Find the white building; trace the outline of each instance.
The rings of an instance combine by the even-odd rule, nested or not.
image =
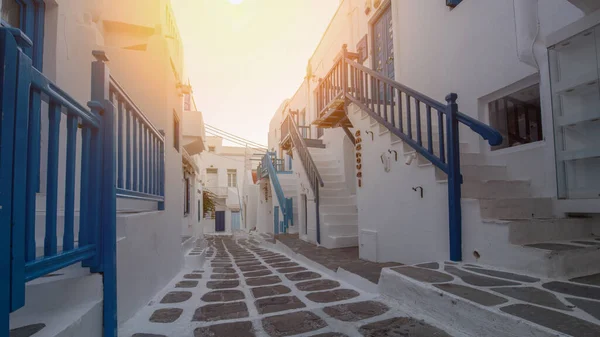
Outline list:
[[[245,188],[249,186],[253,168],[255,169],[257,164],[250,164],[250,157],[254,149],[234,146],[223,146],[223,138],[215,136],[206,137],[206,151],[201,155],[201,165],[202,171],[200,179],[204,189],[212,193],[216,199],[215,211],[205,213],[201,224],[205,233],[230,233],[236,230],[250,230],[243,214],[248,212],[244,210]]]
[[[194,244],[195,238],[186,238],[202,233],[193,230],[194,222],[189,220],[184,211],[184,180],[198,175],[198,167],[190,158],[182,138],[183,96],[186,91],[182,44],[169,0],[97,1],[26,1],[2,0],[2,26],[20,27],[33,43],[33,48],[23,49],[32,56],[34,66],[53,83],[48,90],[54,95],[69,97],[61,101],[64,112],[75,107],[83,111],[91,98],[93,51],[102,50],[109,61],[111,99],[121,98],[114,102],[116,127],[123,136],[114,139],[115,144],[117,203],[116,236],[108,239],[116,241],[116,283],[107,279],[108,270],[102,275],[81,267],[80,263],[70,264],[62,260],[69,249],[80,249],[84,243],[78,240],[80,210],[80,198],[93,192],[80,186],[82,167],[79,161],[83,155],[81,137],[76,133],[74,176],[65,163],[70,160],[67,151],[67,118],[62,118],[58,129],[54,131],[48,104],[41,103],[41,123],[39,187],[35,202],[25,205],[35,211],[35,228],[25,244],[33,247],[33,259],[49,258],[45,273],[30,275],[24,289],[24,306],[14,305],[10,317],[10,329],[43,322],[46,335],[102,336],[103,307],[106,327],[116,309],[116,323],[129,319],[179,272],[184,262],[184,255]],[[4,335],[8,327],[9,301],[5,301],[5,295],[18,296],[21,283],[3,281],[9,288],[3,288],[0,334]],[[63,236],[67,239],[65,222],[75,223],[70,239],[63,243]],[[112,310],[107,293],[116,287],[118,294],[112,294],[116,302]],[[142,184],[142,175],[149,178],[148,191],[138,190]],[[161,162],[164,175],[164,187],[159,187]],[[147,160],[148,171],[141,172],[142,159]],[[55,237],[46,231],[56,223]],[[105,59],[102,53],[95,53],[97,60]],[[3,269],[2,276],[7,278],[12,274]],[[123,96],[115,86],[120,86],[128,97]],[[80,120],[80,130],[85,129],[85,121]],[[142,130],[147,138],[144,144],[141,139]],[[104,249],[94,247],[96,256]],[[74,235],[75,248],[66,248],[71,244]],[[15,248],[16,242],[2,246]],[[133,113],[133,128],[128,127]],[[195,205],[189,205],[186,211],[191,212]],[[136,125],[141,127],[136,139]],[[68,266],[57,270],[54,265]],[[58,155],[52,150],[56,143]],[[15,191],[26,186],[17,185]],[[140,167],[139,177],[135,165]],[[7,251],[1,256],[11,256]]]
[[[279,157],[293,153],[293,179],[276,174],[286,198],[295,197],[294,208],[298,208],[300,238],[330,248],[359,245],[361,258],[379,262],[394,261],[409,263],[454,259],[497,266],[545,276],[569,276],[600,271],[597,255],[581,248],[567,253],[552,250],[549,242],[590,238],[599,232],[597,218],[600,202],[598,167],[597,116],[594,112],[599,104],[597,67],[600,57],[595,47],[600,33],[600,6],[597,1],[554,0],[472,1],[377,1],[343,0],[307,65],[307,74],[297,92],[276,112],[269,129],[269,149],[277,152]],[[463,180],[461,202],[462,220],[449,221],[449,160],[459,159]],[[461,154],[453,157],[449,151],[448,129],[445,125],[447,94],[458,93],[458,110],[468,117],[460,118],[459,142],[452,142]],[[267,187],[274,177],[262,180],[266,193],[261,193],[265,223],[273,224],[278,198]],[[499,131],[504,141],[494,147],[463,123],[468,122],[482,133],[484,123]],[[284,118],[290,114],[298,126],[313,124],[309,135],[304,127],[299,129],[307,148],[289,136]],[[324,184],[319,188],[307,178],[317,170]],[[273,232],[270,224],[263,231]],[[570,242],[576,248],[586,247]],[[449,223],[458,225],[449,230]]]

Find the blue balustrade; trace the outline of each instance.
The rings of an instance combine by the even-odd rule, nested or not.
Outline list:
[[[117,175],[116,186],[117,197],[159,202],[159,209],[164,209],[164,134],[155,127],[112,75],[109,75],[109,98],[112,104],[116,107],[118,112],[116,122]]]

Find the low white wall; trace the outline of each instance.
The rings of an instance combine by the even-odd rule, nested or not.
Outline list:
[[[245,206],[246,214],[245,212],[246,219],[245,217],[246,230],[250,230],[256,227],[257,229],[258,221],[258,208],[260,203],[259,198],[259,193],[260,189],[259,185],[249,185],[246,191],[248,199]]]
[[[316,215],[316,206],[314,194],[303,165],[302,164],[298,151],[294,148],[294,160],[293,165],[295,169],[294,174],[296,174],[297,184],[297,193],[296,197],[298,201],[298,221],[299,223],[298,228],[299,236],[302,240],[317,244]],[[307,195],[306,233],[304,229],[305,219],[305,213],[304,215],[302,196]]]
[[[433,166],[419,167],[415,159],[411,165],[405,165],[401,143],[392,146],[389,132],[381,137],[375,128],[373,141],[370,136],[362,137],[362,187],[357,189],[357,201],[359,221],[359,240],[361,230],[376,231],[377,262],[386,262],[391,261],[409,263],[443,260],[448,258],[448,227],[447,184],[436,182]],[[353,105],[349,107],[349,114],[354,126],[364,134],[366,130],[370,130],[370,119],[362,119],[353,112],[358,108]],[[380,157],[383,153],[391,158],[391,169],[386,173]],[[393,156],[388,153],[388,149],[398,150],[399,158],[397,163]],[[422,200],[419,193],[411,189],[420,185],[424,191]],[[338,149],[331,149],[333,153]]]
[[[123,322],[132,317],[141,307],[145,306],[154,295],[171,281],[180,270],[183,262],[181,248],[181,237],[178,223],[168,221],[167,212],[149,212],[118,216],[117,269],[118,299],[118,322]]]

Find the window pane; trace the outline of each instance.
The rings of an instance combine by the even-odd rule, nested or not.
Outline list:
[[[493,101],[488,104],[489,117],[491,126],[500,132],[503,136],[503,144],[491,148],[494,150],[521,145],[543,140],[541,120],[541,112],[540,91],[539,84],[520,90],[514,93]]]
[[[20,27],[20,5],[14,0],[0,0],[0,5],[1,19],[5,21],[13,27],[18,28]]]

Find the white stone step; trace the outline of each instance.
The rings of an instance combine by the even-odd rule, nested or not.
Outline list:
[[[554,216],[553,211],[553,201],[549,198],[512,198],[510,199],[483,199],[479,201],[480,205],[481,217],[485,219],[504,219],[508,220],[519,219],[544,218],[551,218]]]
[[[507,198],[528,198],[531,194],[530,185],[530,181],[520,180],[500,180],[478,181],[467,181],[469,180],[463,182],[462,189],[462,196],[465,198],[488,199]]]
[[[343,248],[350,247],[354,247],[358,246],[358,236],[323,236],[321,245],[328,249]]]
[[[592,234],[600,235],[600,224],[592,218],[554,218],[552,219],[533,219],[505,221],[504,223],[508,226],[509,232],[509,242],[513,244],[521,245],[525,244],[563,240],[574,240],[590,236]]]
[[[334,197],[337,196],[345,196],[349,194],[347,189],[345,188],[336,188],[324,187],[319,190],[320,196],[325,196],[323,197],[330,196]]]
[[[341,224],[325,222],[323,224],[322,233],[327,236],[358,236],[358,228],[357,224]]]
[[[353,225],[357,225],[358,221],[358,213],[344,213],[340,214],[332,213],[326,214],[328,213],[321,212],[321,217],[323,222],[335,224]]]
[[[343,176],[340,174],[322,174],[320,173],[322,179],[325,184],[329,183],[330,182],[342,182],[343,180]]]
[[[356,213],[357,211],[357,206],[353,204],[349,205],[320,205],[320,207],[321,213],[330,214],[337,214],[352,213]]]
[[[341,197],[320,197],[320,204],[321,206],[334,205],[356,205],[356,197],[354,196],[345,196]]]
[[[461,172],[465,180],[477,180],[481,181],[490,180],[508,180],[507,166],[479,165],[461,165]]]
[[[28,282],[25,289],[26,299],[25,306],[10,315],[10,323],[11,329],[42,323],[47,325],[34,336],[48,337],[87,336],[98,337],[102,336],[102,276],[98,274],[91,274],[78,264],[55,272],[50,275],[58,275],[44,277]]]
[[[348,187],[348,184],[344,181],[327,181],[329,182],[324,182],[324,186],[320,188],[322,189],[325,188],[335,189],[346,188]]]
[[[322,176],[325,175],[339,175],[341,174],[341,170],[339,166],[331,166],[329,167],[318,167],[319,174]]]
[[[339,162],[336,160],[330,158],[323,160],[318,160],[315,158],[313,158],[313,160],[318,169],[321,170],[321,168],[334,167],[339,167]]]

